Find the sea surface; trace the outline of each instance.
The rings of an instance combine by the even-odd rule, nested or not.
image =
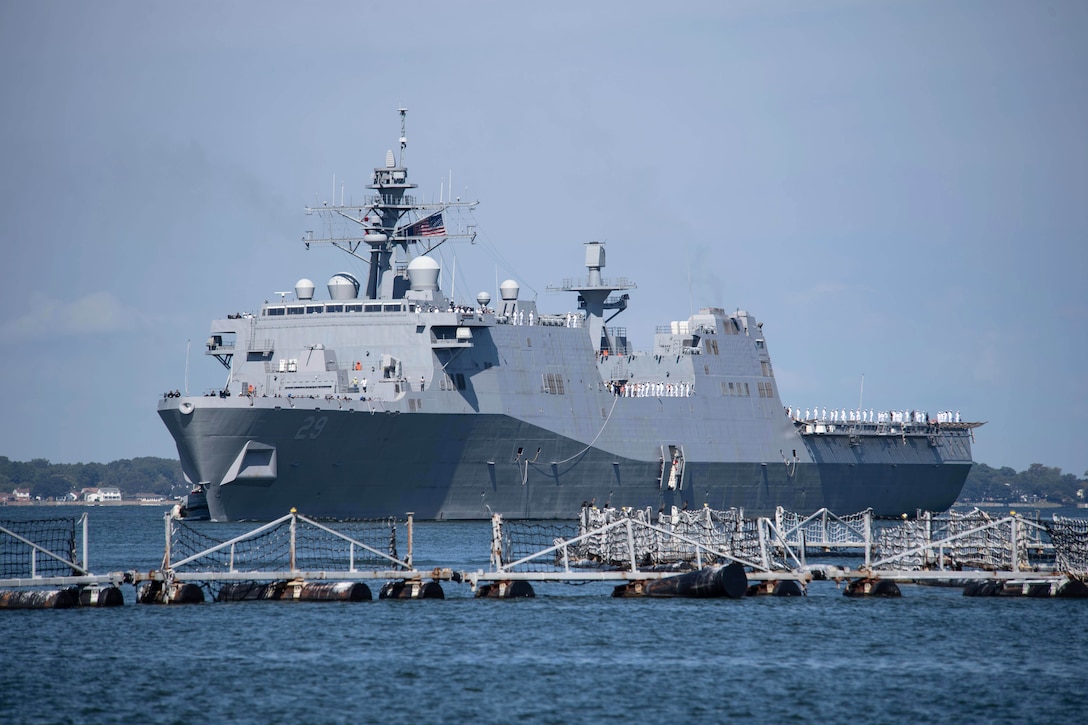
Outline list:
[[[112,609],[0,610],[0,723],[109,722],[201,723],[206,722],[271,723],[469,722],[502,723],[664,722],[687,723],[751,722],[986,723],[1084,722],[1088,708],[1088,600],[965,598],[957,588],[904,586],[902,599],[847,599],[833,582],[812,582],[807,597],[730,600],[612,599],[610,585],[537,584],[535,600],[475,600],[467,584],[444,582],[445,600],[298,603],[280,602],[212,603],[184,606],[136,605],[134,587],[123,586],[126,606]],[[95,572],[158,569],[164,552],[163,506],[1,508],[0,520],[90,514],[90,568]],[[416,522],[413,551],[417,568],[489,569],[490,522]],[[224,539],[247,526],[207,524]]]

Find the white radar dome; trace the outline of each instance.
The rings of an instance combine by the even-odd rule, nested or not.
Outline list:
[[[299,300],[312,300],[315,288],[314,283],[308,279],[304,278],[296,282],[295,289],[296,298]]]
[[[501,298],[505,301],[512,301],[517,300],[520,289],[518,284],[515,280],[510,279],[503,281],[500,287],[500,292]]]
[[[408,264],[407,270],[411,289],[415,291],[430,290],[435,292],[438,288],[438,278],[440,270],[440,264],[435,260],[426,256],[418,256]]]
[[[489,303],[491,299],[490,294],[485,291],[478,293],[476,299],[477,303],[482,307],[486,307]]]
[[[349,300],[358,298],[360,286],[359,280],[350,274],[346,273],[338,273],[329,279],[327,286],[329,294],[331,300]]]

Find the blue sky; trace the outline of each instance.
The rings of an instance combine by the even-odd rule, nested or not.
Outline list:
[[[0,316],[4,404],[0,406],[0,456],[72,463],[177,453],[154,408],[164,391],[185,386],[187,341],[192,341],[188,387],[195,393],[222,385],[225,371],[202,351],[211,319],[258,306],[303,276],[323,285],[335,272],[365,273],[365,267],[333,249],[305,250],[299,239],[313,224],[302,207],[340,193],[356,198],[399,134],[396,107],[408,107],[409,174],[428,198],[452,181],[456,195],[479,200],[477,244],[456,246],[457,291],[467,299],[511,276],[546,309],[566,312],[572,301],[546,288],[583,271],[583,242],[606,241],[609,275],[633,278],[632,307],[619,318],[638,349],[650,347],[653,329],[704,305],[746,309],[762,320],[784,404],[850,408],[863,392],[863,407],[951,410],[988,423],[976,432],[975,460],[1020,470],[1037,461],[1081,476],[1087,471],[1088,341],[1088,4],[1073,1],[885,2],[320,3],[11,2],[0,3],[0,153],[0,225],[5,297]]]

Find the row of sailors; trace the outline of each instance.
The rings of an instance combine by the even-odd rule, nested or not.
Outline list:
[[[530,310],[527,316],[524,310],[518,310],[511,313],[508,318],[499,318],[513,325],[522,326],[527,324],[532,327],[535,324],[549,324],[551,325],[562,324],[562,318],[557,322],[554,317],[548,322],[541,322],[534,316],[534,312]],[[583,327],[583,318],[579,315],[574,313],[568,312],[565,318],[565,327],[570,328]]]
[[[631,382],[623,383],[616,381],[608,381],[607,386],[610,393],[622,397],[690,397],[694,391],[694,384],[687,382],[672,383],[656,382]]]
[[[874,412],[873,409],[861,410],[832,409],[829,414],[826,408],[805,409],[802,416],[802,410],[791,406],[786,409],[786,415],[796,421],[864,422],[889,423],[918,423],[923,424],[931,422],[943,423],[960,422],[960,411],[939,411],[934,422],[925,411],[886,411]]]

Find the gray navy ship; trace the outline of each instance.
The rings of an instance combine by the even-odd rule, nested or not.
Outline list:
[[[655,329],[652,350],[631,350],[625,328],[610,324],[630,304],[631,281],[605,277],[605,244],[584,243],[585,273],[551,289],[568,293],[572,312],[551,312],[522,297],[514,279],[499,284],[497,300],[482,291],[472,304],[460,304],[440,288],[436,249],[448,240],[475,236],[475,226],[454,223],[471,212],[477,202],[425,202],[413,195],[406,168],[405,109],[400,109],[399,157],[389,150],[361,203],[307,207],[329,234],[306,233],[305,245],[329,244],[369,263],[366,283],[346,272],[327,280],[328,299],[316,298],[314,284],[305,278],[255,312],[213,320],[205,352],[230,372],[224,389],[200,395],[169,393],[158,404],[159,415],[174,438],[186,478],[206,496],[209,515],[216,521],[275,519],[293,508],[307,515],[340,518],[402,516],[409,511],[423,519],[484,519],[495,513],[514,519],[573,518],[585,504],[646,508],[739,507],[753,515],[772,514],[777,506],[804,514],[825,507],[840,514],[872,509],[878,517],[944,510],[956,500],[972,464],[973,423],[960,421],[958,413],[925,414],[918,411],[800,410],[783,407],[761,324],[748,312],[709,307]]]

